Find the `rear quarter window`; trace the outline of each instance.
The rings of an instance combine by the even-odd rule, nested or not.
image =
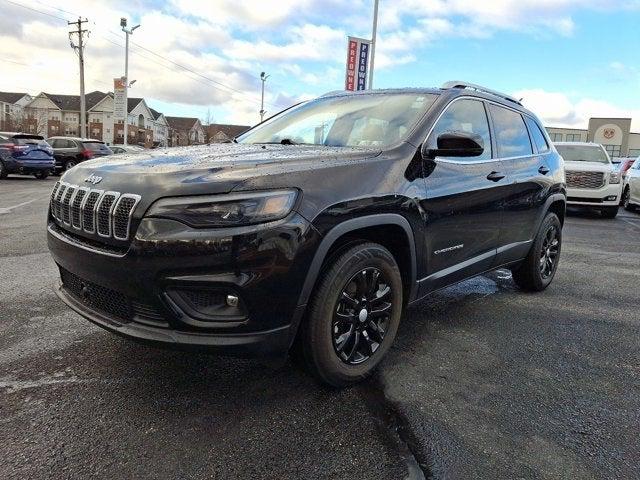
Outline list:
[[[549,151],[550,149],[549,145],[540,127],[537,122],[530,118],[525,115],[525,118],[529,131],[532,140],[537,149],[538,153],[544,153]]]

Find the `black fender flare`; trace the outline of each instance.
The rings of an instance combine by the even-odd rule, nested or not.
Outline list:
[[[540,209],[540,212],[536,221],[536,230],[535,228],[536,235],[539,230],[541,225],[549,210],[551,205],[552,204],[558,201],[563,201],[565,209],[566,212],[566,204],[567,200],[565,195],[561,193],[556,193],[549,195],[545,202],[544,207]]]
[[[347,220],[335,226],[324,235],[309,267],[298,302],[299,307],[305,306],[308,302],[319,275],[320,271],[330,249],[337,239],[346,234],[353,231],[368,227],[393,225],[401,227],[405,232],[410,250],[410,267],[411,271],[410,276],[410,284],[411,286],[408,299],[410,303],[415,297],[417,292],[417,260],[414,234],[409,222],[403,215],[390,213],[371,215]]]

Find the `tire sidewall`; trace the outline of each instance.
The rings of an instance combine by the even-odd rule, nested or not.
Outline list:
[[[0,160],[0,179],[2,179],[6,178],[8,174],[7,171],[7,170],[2,160]]]
[[[552,213],[549,213],[542,223],[534,245],[535,258],[536,262],[534,263],[535,269],[535,280],[539,285],[540,289],[543,289],[549,286],[553,280],[557,271],[559,262],[561,257],[562,245],[562,226],[560,221],[556,214]],[[542,244],[548,230],[551,226],[555,226],[557,233],[557,237],[559,242],[557,258],[552,275],[545,279],[540,271],[539,265],[540,253],[542,248]]]
[[[331,268],[327,271],[328,277],[324,278],[318,291],[319,295],[313,300],[322,304],[315,304],[312,317],[308,319],[309,323],[308,328],[314,343],[312,350],[314,363],[318,366],[318,374],[322,377],[324,372],[328,373],[333,379],[323,378],[331,384],[347,384],[364,377],[376,367],[389,349],[396,335],[402,313],[403,302],[402,297],[402,279],[394,258],[384,247],[372,244],[366,244],[350,249],[347,253],[352,255],[345,262],[341,262],[344,256],[340,257],[335,265],[339,266],[338,270]],[[358,365],[350,365],[343,362],[335,352],[332,335],[333,315],[338,298],[348,281],[359,271],[371,267],[379,268],[391,286],[393,294],[392,309],[388,328],[383,342],[369,359]]]

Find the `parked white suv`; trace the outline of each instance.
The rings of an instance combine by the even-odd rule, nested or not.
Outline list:
[[[559,142],[554,145],[565,161],[565,167],[567,191],[567,205],[599,209],[604,218],[616,218],[622,193],[621,174],[614,166],[608,154],[602,145],[593,143],[571,142]]]
[[[635,208],[640,208],[640,156],[627,171],[624,179],[623,196],[623,205],[628,210],[632,210]]]

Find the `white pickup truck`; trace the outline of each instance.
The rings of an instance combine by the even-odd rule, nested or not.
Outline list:
[[[621,175],[612,163],[608,154],[602,145],[593,143],[571,142],[556,142],[555,146],[560,155],[564,158],[567,190],[567,206],[597,208],[605,218],[615,218],[618,212],[622,191]]]

